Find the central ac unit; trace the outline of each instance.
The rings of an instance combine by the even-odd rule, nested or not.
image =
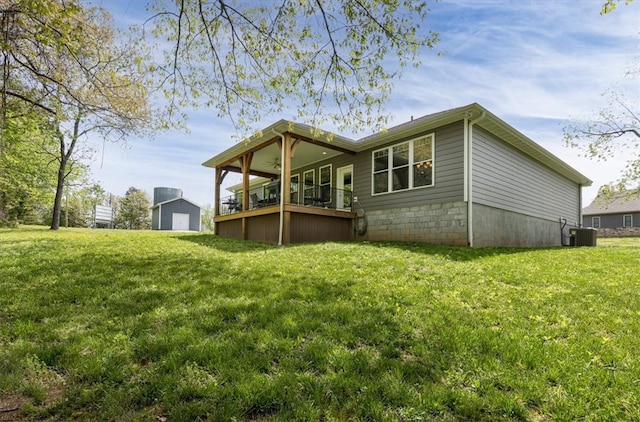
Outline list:
[[[570,228],[569,231],[570,242],[570,246],[596,246],[597,242],[597,230],[592,228]]]

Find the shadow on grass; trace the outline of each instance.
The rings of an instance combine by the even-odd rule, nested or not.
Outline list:
[[[236,253],[264,251],[277,248],[277,246],[269,244],[223,237],[213,234],[198,234],[196,235],[182,235],[176,236],[176,239],[186,241],[225,252]]]
[[[0,364],[0,374],[20,380],[25,360],[35,362],[35,371],[50,370],[65,375],[65,399],[48,415],[65,419],[76,413],[86,419],[144,419],[150,415],[179,420],[386,420],[526,420],[531,418],[518,396],[528,394],[520,388],[521,369],[510,379],[494,371],[494,363],[519,368],[524,359],[533,368],[546,368],[556,355],[540,352],[540,342],[526,342],[493,324],[500,315],[484,317],[488,307],[463,307],[458,293],[422,283],[394,285],[385,279],[367,278],[375,268],[358,277],[337,269],[335,257],[347,254],[372,262],[379,256],[364,249],[381,248],[437,256],[453,261],[470,261],[498,255],[525,253],[532,249],[504,248],[475,249],[415,243],[344,243],[337,247],[294,245],[275,253],[258,253],[279,249],[272,245],[228,239],[209,234],[181,234],[163,238],[166,243],[146,254],[141,253],[150,237],[123,247],[119,241],[88,249],[83,241],[61,252],[52,245],[43,252],[34,247],[29,252],[37,253],[38,259],[29,259],[27,252],[16,257],[12,269],[0,268],[0,298],[7,306],[0,310],[0,343],[11,345],[4,354],[8,364]],[[311,254],[326,257],[326,261],[310,262]],[[388,253],[402,263],[408,254]],[[533,374],[544,383],[544,375]]]
[[[382,248],[389,248],[416,253],[439,256],[450,261],[459,262],[471,261],[488,257],[517,254],[540,250],[544,250],[563,249],[559,247],[522,248],[510,247],[492,247],[474,248],[412,242],[363,242],[369,245]]]

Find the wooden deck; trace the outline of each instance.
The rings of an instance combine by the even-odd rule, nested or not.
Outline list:
[[[284,213],[283,244],[294,243],[333,241],[350,241],[355,239],[354,232],[355,212],[291,204],[284,204]],[[216,234],[227,237],[277,244],[279,239],[280,205],[275,205],[215,217]]]

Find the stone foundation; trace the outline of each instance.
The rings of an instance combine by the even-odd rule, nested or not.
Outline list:
[[[597,236],[602,238],[611,237],[640,237],[640,227],[621,227],[617,228],[601,228],[597,229]]]
[[[467,246],[467,203],[460,201],[451,203],[435,204],[367,212],[368,227],[365,236],[357,236],[357,240],[386,241],[398,241],[419,242]]]

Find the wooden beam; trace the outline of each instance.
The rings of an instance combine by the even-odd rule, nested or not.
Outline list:
[[[258,176],[267,178],[272,179],[270,178],[275,178],[279,175],[277,173],[273,173],[249,169],[249,174],[252,176]],[[226,166],[222,168],[224,169],[233,172],[238,173],[242,173],[242,171],[241,167],[231,166]]]
[[[279,136],[277,136],[259,144],[253,147],[248,150],[242,152],[241,155],[232,158],[224,162],[219,165],[221,167],[225,167],[229,166],[234,167],[230,164],[238,160],[242,160],[242,157],[249,153],[253,153],[259,150],[263,149],[272,144],[276,142],[280,139]]]

